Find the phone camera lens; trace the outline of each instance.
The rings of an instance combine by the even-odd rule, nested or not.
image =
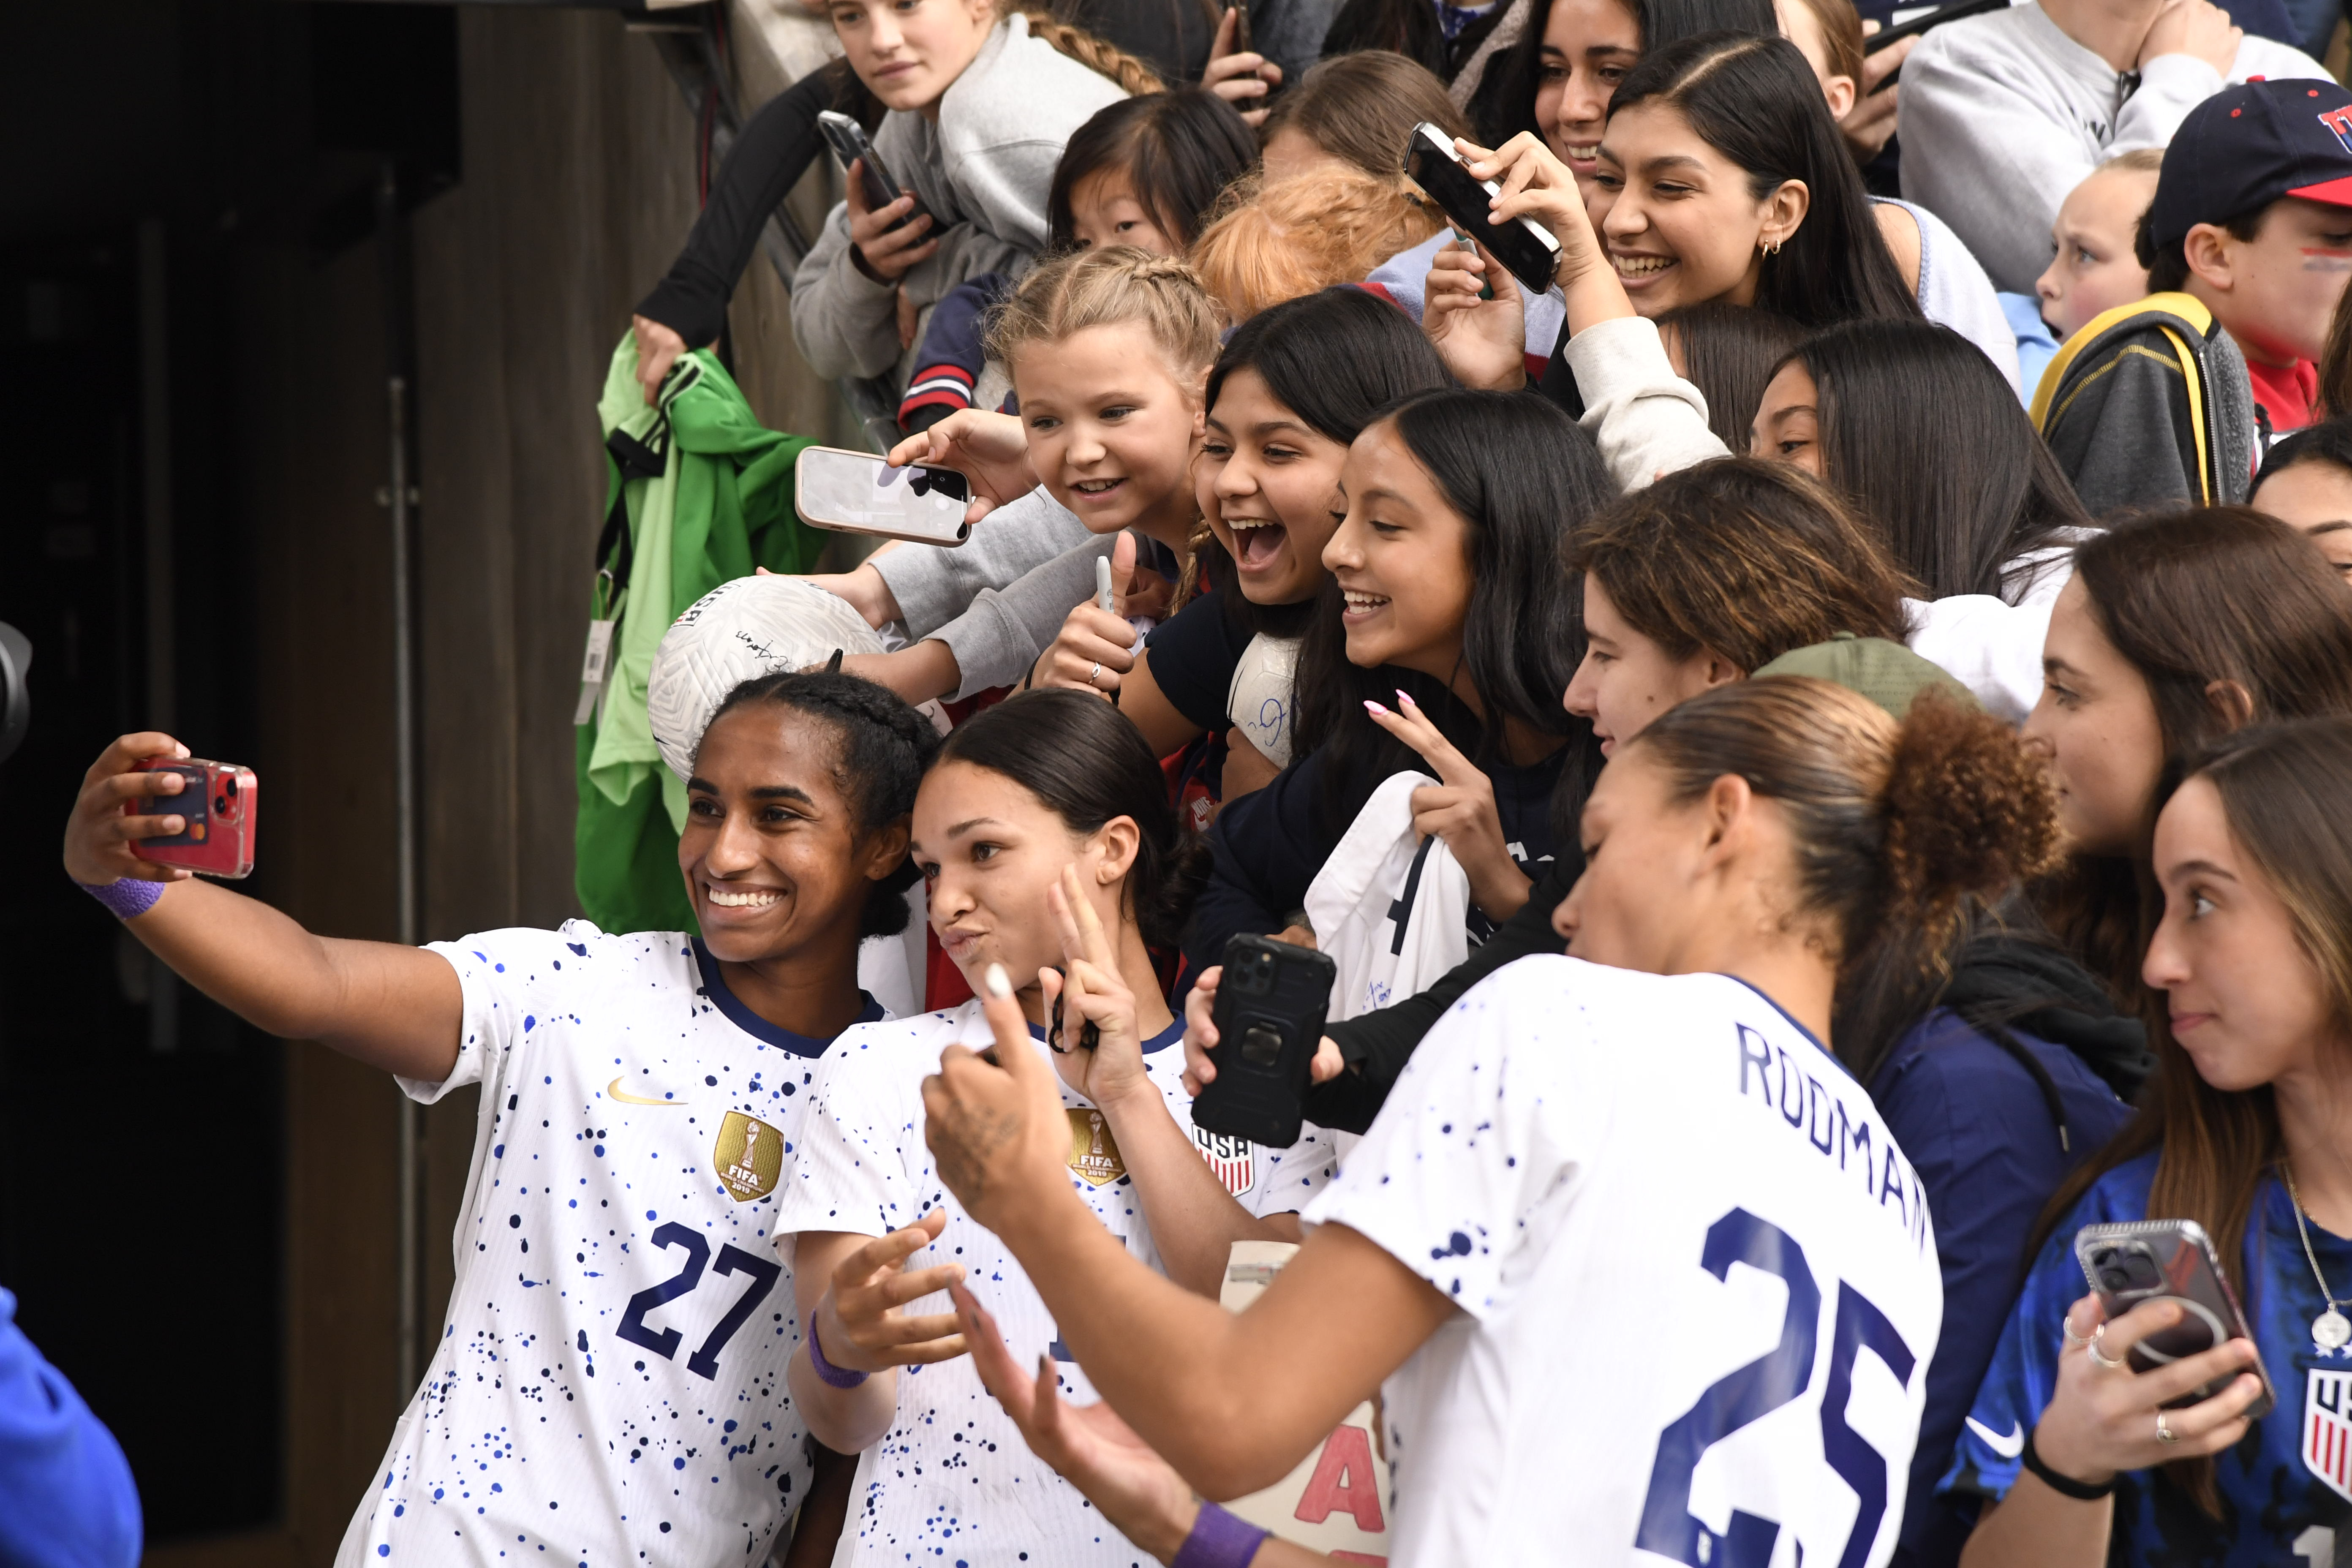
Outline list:
[[[2098,1270],[2102,1285],[2110,1291],[2118,1292],[2130,1289],[2132,1282],[2128,1275],[2119,1268],[2104,1268]]]
[[[228,814],[231,808],[231,801],[226,794],[215,797],[213,807],[215,814],[225,816]]]
[[[237,795],[237,784],[236,779],[233,775],[225,777],[220,784],[225,794],[228,798],[233,800]]]

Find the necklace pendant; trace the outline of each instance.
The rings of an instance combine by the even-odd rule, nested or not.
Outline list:
[[[2332,1305],[2312,1322],[2312,1335],[2315,1343],[2324,1350],[2332,1352],[2342,1348],[2352,1342],[2352,1321]]]

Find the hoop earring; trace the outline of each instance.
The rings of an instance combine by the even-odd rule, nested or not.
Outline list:
[[[1776,239],[1765,244],[1761,247],[1762,252],[1765,256],[1777,256],[1781,249],[1781,241]]]

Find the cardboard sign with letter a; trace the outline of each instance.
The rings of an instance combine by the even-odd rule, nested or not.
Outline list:
[[[1387,1466],[1376,1435],[1378,1416],[1373,1404],[1363,1403],[1284,1479],[1261,1491],[1223,1505],[1232,1513],[1291,1542],[1324,1552],[1343,1563],[1385,1564],[1391,1498]],[[1280,1242],[1242,1241],[1232,1246],[1220,1302],[1229,1310],[1240,1311],[1252,1302],[1298,1248]]]

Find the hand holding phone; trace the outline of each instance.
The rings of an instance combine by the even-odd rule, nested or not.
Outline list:
[[[1501,185],[1474,174],[1442,128],[1423,121],[1413,128],[1405,156],[1404,172],[1459,229],[1500,260],[1525,287],[1539,294],[1552,288],[1560,256],[1560,242],[1547,227],[1522,216],[1496,219],[1494,204],[1504,195]]]
[[[898,466],[919,463],[951,468],[966,475],[973,494],[965,512],[965,521],[975,524],[992,510],[1034,490],[1040,482],[1029,458],[1025,432],[1018,417],[968,407],[959,410],[922,431],[908,437],[890,449],[887,461]]]
[[[964,475],[951,468],[919,464],[894,467],[879,456],[831,447],[804,447],[795,461],[795,509],[800,517],[814,527],[950,547],[960,545],[970,536],[965,516],[970,492]]]
[[[2179,1321],[2137,1338],[2125,1357],[2135,1373],[2147,1373],[2188,1360],[2236,1339],[2253,1339],[2203,1227],[2191,1219],[2163,1219],[2084,1226],[2074,1238],[2074,1255],[2110,1323],[2146,1303],[2166,1303],[2179,1310]],[[2164,1402],[2164,1409],[2184,1408],[2222,1393],[2238,1374],[2234,1368]],[[2274,1403],[2270,1381],[2257,1356],[2251,1370],[2263,1380],[2263,1391],[2248,1417],[2258,1420]]]
[[[254,865],[254,833],[257,802],[257,779],[249,768],[192,758],[153,757],[133,763],[133,772],[174,773],[184,781],[178,794],[135,795],[122,803],[125,815],[178,816],[184,821],[179,833],[145,837],[131,843],[133,855],[155,863],[233,879],[249,876]]]
[[[1228,941],[1212,1011],[1217,1039],[1214,1077],[1201,1088],[1192,1107],[1192,1121],[1202,1130],[1281,1149],[1297,1142],[1304,1121],[1303,1100],[1324,1027],[1338,966],[1328,954],[1255,934],[1240,932]]]

